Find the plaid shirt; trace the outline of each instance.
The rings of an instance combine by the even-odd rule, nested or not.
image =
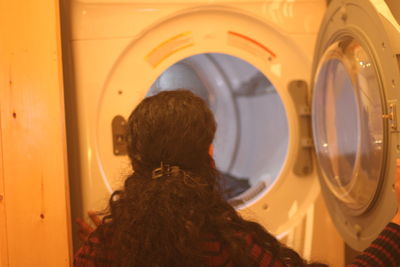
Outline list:
[[[400,266],[400,226],[390,222],[381,233],[365,251],[357,257],[348,267],[375,267],[379,266],[392,267],[396,267]],[[92,236],[79,250],[76,254],[74,262],[74,267],[87,267],[111,266],[112,262],[112,252],[99,248],[99,240]],[[203,248],[206,255],[205,265],[211,267],[234,267],[228,251],[218,240],[210,239],[204,242]],[[247,245],[250,247],[250,256],[255,259],[258,267],[282,267],[285,265],[279,260],[275,260],[270,253],[254,242],[249,235],[245,237]],[[95,260],[101,264],[96,266]]]
[[[375,267],[379,266],[386,267],[400,267],[400,225],[389,223],[380,234],[363,253],[356,257],[352,264],[347,267]]]

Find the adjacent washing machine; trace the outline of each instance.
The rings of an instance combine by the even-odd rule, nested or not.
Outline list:
[[[259,222],[276,235],[283,234],[298,224],[319,193],[319,182],[333,218],[344,238],[353,248],[362,249],[376,236],[395,211],[395,201],[392,187],[395,159],[400,152],[396,114],[399,82],[398,50],[399,26],[385,2],[360,0],[333,1],[327,10],[325,1],[288,0],[242,1],[227,0],[143,1],[77,0],[63,3],[63,20],[67,29],[63,37],[66,69],[66,92],[72,212],[73,217],[82,216],[86,210],[105,208],[111,191],[119,188],[130,169],[124,140],[125,120],[135,106],[145,97],[163,90],[186,88],[201,96],[208,104],[216,117],[218,128],[214,144],[216,165],[221,174],[225,197],[245,216]]]

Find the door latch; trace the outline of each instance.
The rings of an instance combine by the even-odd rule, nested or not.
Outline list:
[[[389,105],[388,114],[383,114],[382,117],[383,119],[387,119],[389,123],[391,131],[396,131],[398,130],[397,119],[397,111],[396,104],[394,103],[390,103]]]

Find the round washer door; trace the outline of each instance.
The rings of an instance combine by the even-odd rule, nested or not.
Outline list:
[[[200,63],[201,55],[212,53],[219,63],[228,56],[216,58],[216,54],[225,54],[247,62],[265,76],[276,89],[276,93],[267,95],[282,99],[282,113],[289,119],[281,120],[277,109],[261,116],[259,121],[247,117],[242,120],[242,127],[235,126],[237,121],[225,122],[229,127],[253,131],[252,127],[244,128],[245,123],[272,125],[269,129],[271,134],[262,134],[267,131],[254,130],[251,134],[242,134],[242,143],[258,145],[258,149],[242,160],[237,160],[232,172],[233,176],[243,177],[237,168],[247,160],[252,164],[263,159],[254,152],[260,151],[261,156],[277,160],[276,152],[274,159],[265,143],[277,142],[283,138],[284,149],[279,165],[273,166],[260,174],[251,175],[252,180],[261,181],[233,199],[235,207],[247,218],[258,221],[274,234],[285,234],[298,224],[315,200],[319,192],[319,188],[315,170],[311,165],[312,161],[309,144],[301,145],[302,131],[299,121],[306,116],[301,115],[299,101],[306,101],[307,89],[305,81],[308,76],[308,59],[294,42],[265,21],[254,18],[234,9],[217,7],[208,7],[184,10],[144,31],[143,35],[137,37],[127,46],[111,69],[101,92],[101,98],[97,106],[98,111],[93,119],[95,125],[93,151],[93,170],[100,169],[100,174],[92,176],[100,181],[96,185],[105,185],[110,192],[119,187],[122,181],[119,170],[128,170],[128,160],[113,150],[111,123],[117,114],[127,118],[132,109],[148,94],[149,90],[160,75],[172,67],[176,70],[184,65]],[[218,64],[227,76],[237,77],[236,71],[247,72],[240,68],[241,64]],[[217,79],[220,72],[216,69],[213,75],[206,79],[208,87],[219,87],[215,90],[226,90],[224,85],[214,86],[215,82],[209,78]],[[259,101],[262,97],[246,100],[243,110],[253,112],[256,108],[254,101]],[[197,68],[200,78],[205,65],[210,71],[213,66],[203,61]],[[217,95],[217,103],[222,103],[221,98],[229,104],[227,96],[221,91]],[[278,134],[278,125],[283,123],[288,135]],[[270,176],[262,175],[269,170],[276,170],[273,181],[268,180]],[[226,171],[225,165],[221,160],[220,171]],[[263,162],[262,167],[268,167],[269,162]],[[258,140],[252,139],[255,135],[261,135]],[[185,78],[193,75],[185,71]],[[237,104],[244,106],[241,98]],[[228,79],[230,83],[234,83],[234,78]],[[264,108],[273,107],[267,103]],[[224,112],[228,114],[228,105]],[[234,120],[231,115],[227,120]]]
[[[395,166],[395,159],[399,157],[398,130],[396,112],[400,95],[399,85],[400,81],[397,48],[389,36],[400,35],[397,23],[391,23],[392,17],[386,6],[363,0],[346,0],[344,1],[333,1],[329,7],[321,27],[315,51],[313,69],[312,127],[321,188],[332,219],[345,241],[354,249],[361,250],[365,248],[373,241],[395,213],[396,207],[393,189]]]

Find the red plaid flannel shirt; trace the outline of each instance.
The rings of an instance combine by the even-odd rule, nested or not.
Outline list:
[[[357,257],[348,267],[375,267],[379,266],[386,267],[400,267],[400,226],[390,222],[381,233],[365,251]],[[112,255],[110,251],[105,251],[99,244],[99,240],[92,236],[79,250],[76,254],[74,262],[74,267],[101,267],[111,266],[112,262]],[[206,266],[213,267],[233,267],[228,250],[217,240],[210,239],[204,242],[204,251],[207,256],[205,262]],[[275,260],[270,253],[254,242],[251,237],[247,234],[246,239],[247,244],[250,248],[250,254],[256,261],[258,267],[282,267],[285,265],[279,260]],[[101,262],[96,266],[94,261]]]

